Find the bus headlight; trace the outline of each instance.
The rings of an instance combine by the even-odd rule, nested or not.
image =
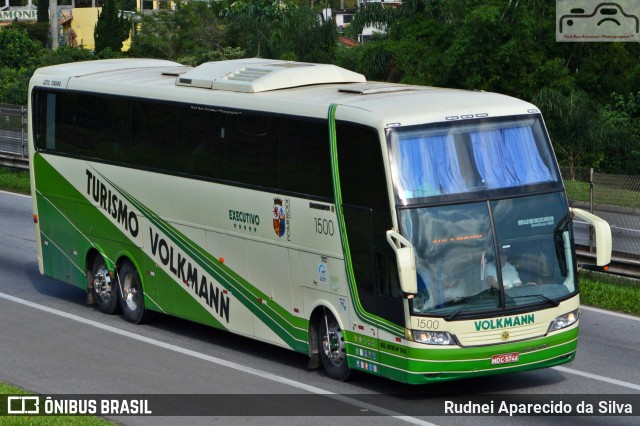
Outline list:
[[[579,317],[579,309],[574,310],[574,311],[558,316],[550,325],[548,332],[550,332],[568,327],[577,322]]]
[[[413,330],[413,336],[416,342],[434,345],[450,345],[455,344],[454,340],[451,334],[447,332],[440,332],[417,330]]]

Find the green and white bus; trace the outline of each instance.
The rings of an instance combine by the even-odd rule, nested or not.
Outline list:
[[[329,377],[345,380],[354,370],[415,384],[549,367],[573,360],[578,340],[579,299],[571,217],[578,215],[596,227],[598,266],[610,263],[611,241],[608,224],[589,213],[570,209],[541,113],[534,105],[499,94],[369,82],[362,75],[330,65],[251,59],[207,63],[194,68],[163,60],[117,59],[58,65],[39,69],[30,82],[29,141],[34,216],[40,272],[88,291],[88,299],[109,315],[118,312],[137,324],[156,312],[173,315],[310,355],[310,367],[324,367]],[[492,264],[508,251],[509,272]]]

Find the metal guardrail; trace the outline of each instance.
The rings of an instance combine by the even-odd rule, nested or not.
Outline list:
[[[640,260],[618,257],[612,257],[608,270],[602,272],[632,278],[640,279]],[[577,248],[576,253],[578,268],[582,270],[581,265],[594,265],[596,262],[596,254],[585,250],[578,250]]]
[[[28,170],[29,168],[29,159],[26,157],[10,155],[5,154],[0,152],[0,166],[11,168],[21,169]]]
[[[16,105],[0,104],[0,166],[24,169],[28,169],[28,140],[27,117],[27,108],[24,106]]]

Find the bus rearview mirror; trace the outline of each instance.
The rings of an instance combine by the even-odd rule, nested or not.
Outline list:
[[[401,290],[406,294],[417,294],[417,277],[415,255],[414,248],[410,242],[396,231],[394,230],[388,230],[386,233],[387,239],[396,254],[397,265]]]
[[[604,220],[584,210],[576,208],[571,208],[571,214],[575,217],[585,221],[594,228],[596,240],[596,263],[598,268],[603,268],[611,263],[612,243],[611,231],[609,224]]]

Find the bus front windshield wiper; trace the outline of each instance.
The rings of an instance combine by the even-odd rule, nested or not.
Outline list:
[[[452,319],[462,312],[468,308],[468,307],[473,305],[473,303],[470,303],[473,299],[469,297],[458,297],[456,298],[450,302],[450,304],[462,302],[463,303],[465,303],[445,318],[447,321]]]
[[[489,299],[494,299],[495,297],[499,297],[500,292],[496,289],[489,289],[470,297],[458,297],[451,302],[455,303],[460,302],[464,302],[465,304],[461,306],[456,310],[444,318],[447,320],[450,320],[456,317],[470,307],[474,306],[478,306],[478,301],[485,301]]]
[[[546,301],[553,305],[555,307],[559,306],[560,302],[559,302],[544,295],[539,293],[535,293],[537,294],[530,294],[517,296],[513,296],[510,298],[515,299],[533,297],[537,297]]]
[[[455,311],[446,317],[445,319],[448,321],[452,319],[462,312],[463,311],[470,306],[469,304],[465,304]]]

